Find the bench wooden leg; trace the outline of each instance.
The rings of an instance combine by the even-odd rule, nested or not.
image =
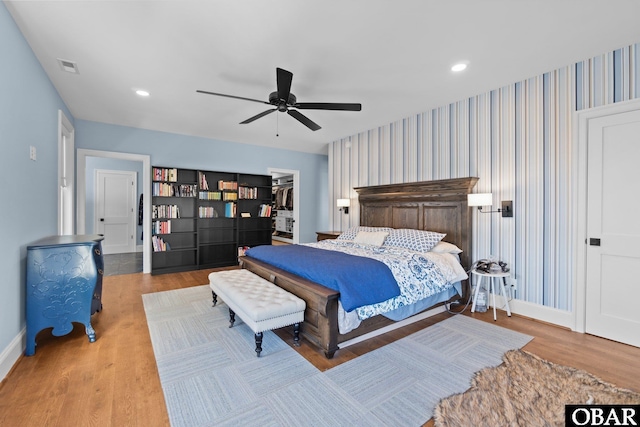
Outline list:
[[[215,307],[217,303],[217,295],[213,290],[212,292],[213,306]]]
[[[300,330],[300,323],[295,323],[294,326],[294,346],[299,347],[300,345],[300,340],[299,336]]]
[[[255,352],[257,353],[257,357],[259,357],[262,350],[262,343],[263,333],[261,332],[255,334],[255,339],[256,347]]]
[[[229,307],[230,323],[229,328],[233,327],[233,326],[235,322],[235,312],[230,308]]]

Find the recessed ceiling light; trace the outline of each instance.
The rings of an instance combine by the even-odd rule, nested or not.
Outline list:
[[[467,62],[461,62],[452,66],[451,69],[454,72],[459,72],[464,70],[467,68],[468,64]]]
[[[147,91],[143,90],[136,90],[135,93],[140,96],[145,97],[149,96],[151,94]]]

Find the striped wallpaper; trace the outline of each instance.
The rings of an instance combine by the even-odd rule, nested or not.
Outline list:
[[[493,192],[495,209],[502,200],[514,200],[514,218],[503,218],[498,214],[483,214],[474,212],[473,259],[494,255],[508,262],[517,282],[516,299],[571,312],[574,275],[572,264],[575,251],[571,228],[577,188],[577,152],[573,138],[572,119],[575,111],[640,97],[640,44],[636,44],[480,95],[332,142],[329,146],[329,198],[333,207],[337,198],[350,197],[353,204],[348,216],[332,208],[329,217],[330,227],[339,231],[358,224],[359,212],[354,187],[472,176],[480,177],[474,192]]]

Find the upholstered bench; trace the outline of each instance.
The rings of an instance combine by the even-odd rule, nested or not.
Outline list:
[[[216,306],[218,295],[229,306],[230,322],[230,328],[234,325],[236,314],[251,328],[255,335],[256,351],[258,358],[262,350],[263,331],[294,325],[294,345],[299,346],[299,332],[300,324],[304,319],[305,302],[301,299],[257,275],[245,269],[232,270],[213,272],[209,274],[210,287],[213,295],[213,305]]]

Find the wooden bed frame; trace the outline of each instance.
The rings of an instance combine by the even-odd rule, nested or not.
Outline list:
[[[471,192],[478,179],[474,177],[354,188],[359,194],[360,214],[360,225],[399,228],[408,228],[435,231],[448,234],[443,240],[455,244],[464,251],[460,254],[462,266],[469,269],[471,248],[471,211],[467,204],[467,194]],[[336,291],[249,257],[241,257],[241,267],[247,269],[305,300],[306,304],[305,319],[300,332],[308,340],[323,350],[327,358],[332,358],[341,343],[384,327],[395,322],[381,315],[364,320],[359,327],[347,334],[340,334],[338,330],[337,312],[339,293]],[[463,285],[463,298],[467,297],[469,290],[466,281]]]

